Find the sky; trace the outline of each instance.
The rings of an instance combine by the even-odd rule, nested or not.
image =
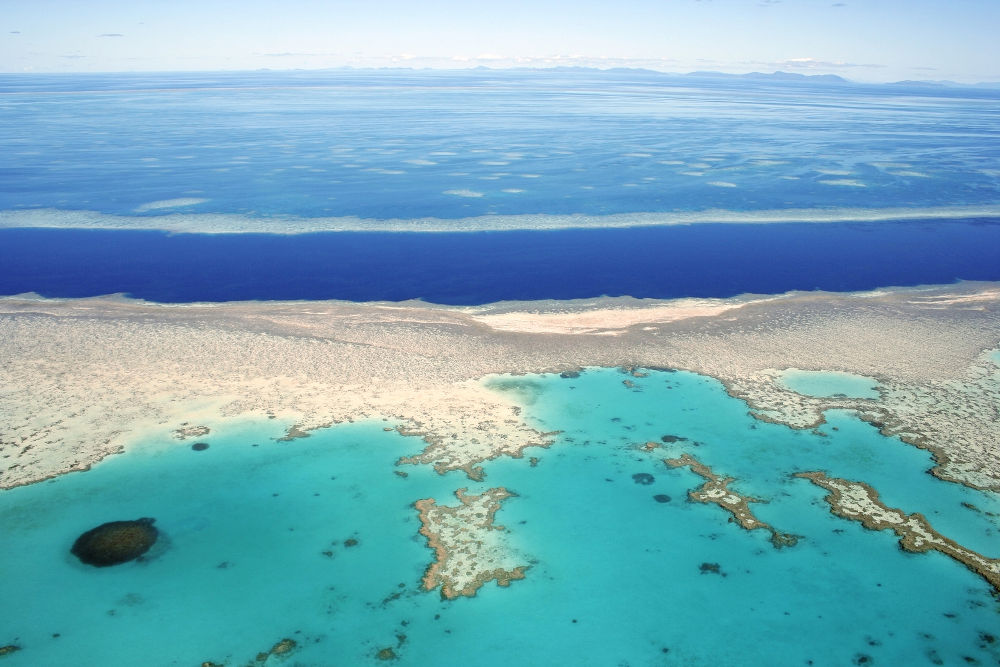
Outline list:
[[[347,66],[436,68],[588,66],[595,67],[639,67],[671,72],[710,70],[737,73],[780,70],[810,74],[834,73],[855,81],[948,80],[963,82],[1000,81],[1000,0],[628,0],[594,2],[586,0],[505,0],[501,2],[457,0],[0,0],[0,72],[312,69]]]

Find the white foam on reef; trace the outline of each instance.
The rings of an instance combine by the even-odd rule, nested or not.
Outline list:
[[[707,183],[708,185],[718,187],[730,188],[734,188],[739,187],[735,184],[730,182],[722,181],[713,181]]]
[[[827,185],[836,186],[859,187],[867,187],[866,183],[853,179],[833,179],[831,180],[821,180],[820,183]]]
[[[905,170],[901,171],[890,171],[886,173],[898,176],[907,177],[930,178],[930,175],[925,173],[909,170]]]
[[[156,210],[175,208],[197,205],[210,200],[203,198],[195,198],[179,198],[155,201],[140,205],[133,210],[136,212],[141,213]]]
[[[467,189],[455,189],[443,191],[443,194],[471,198],[477,198],[485,195],[481,192],[475,191]]]
[[[134,230],[157,230],[178,233],[255,233],[294,234],[333,231],[382,232],[460,232],[651,227],[717,223],[741,224],[880,222],[916,220],[939,220],[1000,219],[1000,205],[969,206],[860,208],[806,208],[759,210],[708,209],[692,211],[644,212],[603,215],[566,214],[485,215],[455,219],[432,218],[388,219],[363,218],[352,216],[332,217],[258,216],[224,213],[193,213],[167,212],[161,215],[134,216],[109,214],[92,211],[49,209],[0,210],[0,228],[44,228]],[[446,194],[464,197],[480,197],[484,194],[469,190],[450,190]]]
[[[386,175],[399,175],[407,173],[403,170],[394,169],[376,168],[365,168],[364,171]]]

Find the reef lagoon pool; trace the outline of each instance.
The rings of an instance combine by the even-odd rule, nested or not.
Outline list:
[[[208,434],[180,442],[163,433],[82,472],[0,492],[1,570],[6,574],[0,620],[5,641],[20,648],[3,658],[10,665],[372,664],[503,665],[515,654],[522,665],[693,665],[996,664],[1000,659],[997,597],[986,579],[941,552],[904,552],[892,531],[873,531],[831,513],[824,489],[792,474],[813,471],[870,485],[886,506],[924,514],[935,530],[965,547],[996,558],[1000,497],[930,477],[928,453],[887,437],[849,412],[833,412],[813,431],[759,421],[716,380],[691,373],[589,368],[578,375],[495,376],[486,380],[492,389],[514,398],[537,429],[560,432],[551,446],[484,463],[486,478],[476,483],[457,470],[440,476],[429,466],[398,463],[425,445],[379,421],[342,424],[283,441],[290,425],[276,420],[218,422]],[[415,502],[433,497],[439,506],[458,505],[454,492],[464,487],[469,495],[507,489],[493,520],[496,537],[525,574],[502,588],[487,580],[472,596],[443,599],[439,589],[425,590],[423,576],[434,559]],[[81,564],[69,551],[78,534],[105,521],[153,517],[161,538],[142,559],[102,569]],[[709,481],[703,470],[727,482],[766,527],[747,530],[721,505],[688,498]]]
[[[803,395],[815,397],[837,397],[875,399],[879,397],[877,380],[849,373],[833,371],[812,371],[797,369],[787,369],[781,373],[780,380],[781,384],[792,391]]]

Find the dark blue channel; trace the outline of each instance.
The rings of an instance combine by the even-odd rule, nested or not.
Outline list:
[[[34,292],[50,297],[80,297],[119,293],[158,302],[325,299],[358,301],[422,299],[434,303],[472,305],[504,300],[570,299],[605,295],[665,298],[686,297],[725,297],[743,293],[779,293],[791,290],[853,291],[889,286],[949,283],[958,280],[1000,280],[1000,223],[970,220],[941,222],[772,224],[756,225],[712,224],[657,228],[461,233],[321,233],[298,235],[248,234],[212,235],[153,232],[29,229],[0,229],[0,295]]]

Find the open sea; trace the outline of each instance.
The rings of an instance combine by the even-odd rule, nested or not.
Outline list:
[[[928,453],[886,437],[848,412],[832,412],[822,430],[798,431],[754,419],[716,380],[685,372],[653,371],[625,386],[620,370],[590,368],[575,379],[549,375],[491,378],[495,391],[512,393],[537,429],[560,432],[552,447],[486,463],[484,482],[396,461],[421,450],[423,441],[383,430],[384,421],[339,425],[287,443],[277,440],[290,425],[262,419],[213,430],[200,452],[167,437],[150,439],[90,470],[0,492],[0,645],[19,648],[0,657],[3,666],[268,665],[839,665],[1000,664],[1000,601],[984,579],[940,553],[904,553],[895,537],[831,515],[822,490],[791,473],[814,470],[873,485],[887,506],[925,514],[938,532],[988,556],[1000,558],[1000,495],[936,480]],[[979,89],[817,83],[658,75],[636,71],[346,71],[0,77],[0,293],[76,297],[116,293],[162,302],[292,299],[405,300],[452,304],[625,295],[664,298],[812,290],[844,291],[1000,278],[1000,92]],[[431,497],[451,506],[461,486],[474,494],[499,485],[512,491],[495,518],[528,570],[504,589],[488,582],[475,597],[447,601],[419,586],[433,553],[421,535],[414,500]],[[100,569],[83,565],[68,551],[80,533],[102,522],[153,516],[162,537],[143,560]],[[703,479],[661,461],[687,452],[755,499],[754,513],[799,543],[776,550],[765,531],[743,531],[720,507],[687,501]],[[783,381],[806,394],[873,392],[862,378],[796,374]],[[296,643],[289,654],[265,655],[285,637]],[[639,448],[666,435],[670,442],[653,455]]]
[[[270,299],[424,300],[452,304],[612,295],[647,297],[718,296],[820,289],[839,291],[1000,278],[1000,90],[792,82],[664,75],[638,71],[342,71],[324,72],[0,76],[0,295],[34,291],[47,296],[83,296],[122,292],[148,300],[177,302]],[[693,221],[701,223],[638,229],[635,225]],[[428,228],[462,233],[419,233]]]

